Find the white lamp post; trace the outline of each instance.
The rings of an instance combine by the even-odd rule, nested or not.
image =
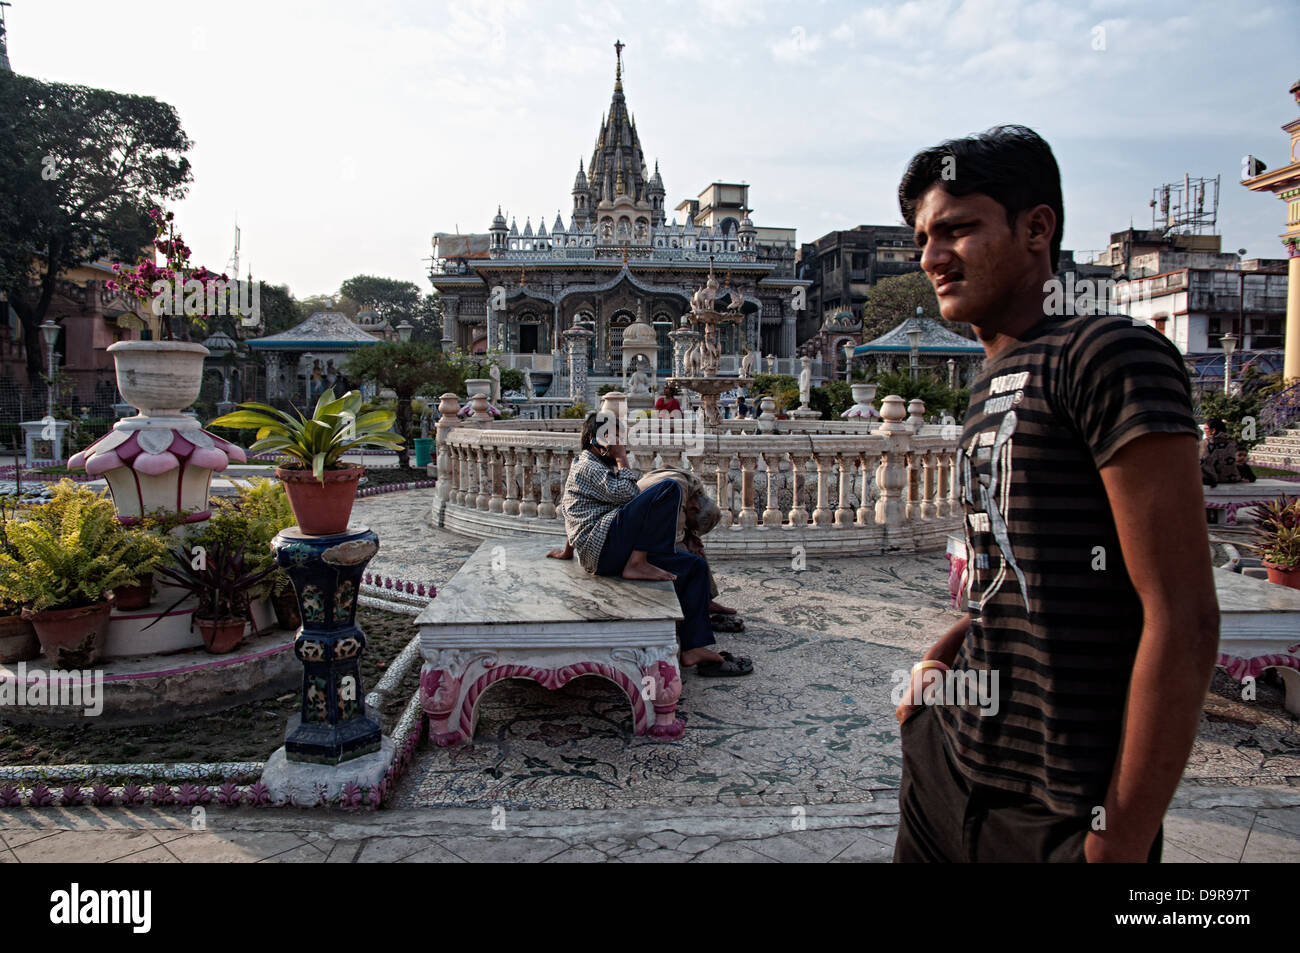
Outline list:
[[[410,341],[414,328],[415,327],[405,320],[397,326],[397,331],[401,342],[405,343]]]
[[[43,338],[47,346],[49,375],[49,383],[47,389],[47,416],[53,417],[55,376],[56,371],[54,350],[61,327],[51,319],[48,319],[40,325]]]
[[[1225,356],[1225,374],[1224,381],[1225,395],[1231,392],[1232,365],[1232,357],[1235,350],[1238,339],[1235,335],[1230,332],[1222,336],[1221,341]]]
[[[845,344],[843,349],[846,359],[846,383],[851,382],[852,361],[855,348],[854,344]]]

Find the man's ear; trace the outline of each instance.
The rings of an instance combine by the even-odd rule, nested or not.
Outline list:
[[[1045,251],[1050,251],[1051,243],[1055,233],[1058,218],[1050,206],[1041,204],[1020,213],[1018,227],[1024,229],[1027,250],[1035,254]]]

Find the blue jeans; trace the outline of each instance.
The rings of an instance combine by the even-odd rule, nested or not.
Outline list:
[[[709,618],[710,587],[706,560],[697,555],[675,549],[675,535],[682,499],[681,486],[673,480],[665,480],[644,491],[620,508],[610,528],[598,561],[597,575],[620,576],[633,550],[645,550],[649,563],[676,575],[674,585],[684,617],[680,630],[680,641],[684,650],[711,645],[715,642]]]

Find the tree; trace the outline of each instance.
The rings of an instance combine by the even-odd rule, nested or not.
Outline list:
[[[174,108],[153,98],[65,84],[46,82],[6,72],[0,72],[0,179],[0,284],[21,321],[27,342],[40,341],[39,328],[48,311],[59,274],[105,257],[134,261],[152,243],[156,231],[146,212],[168,200],[181,200],[193,175],[184,154],[191,146]],[[42,347],[27,347],[28,371],[33,377],[41,371]],[[32,267],[39,262],[43,273],[34,276]]]
[[[247,336],[267,336],[290,329],[302,320],[299,313],[298,302],[294,299],[287,286],[260,282],[260,295],[261,329],[249,329]]]
[[[863,321],[862,342],[866,343],[896,327],[908,319],[914,317],[918,306],[922,308],[922,316],[936,320],[944,327],[964,337],[974,339],[974,334],[969,325],[950,322],[943,319],[939,311],[938,301],[930,281],[923,272],[915,271],[904,275],[884,278],[871,288],[863,308]]]
[[[395,328],[405,321],[414,326],[413,339],[439,340],[441,335],[441,306],[435,295],[421,295],[419,287],[412,282],[367,275],[358,275],[343,282],[339,294],[373,309],[379,317],[385,319]]]
[[[296,302],[299,321],[305,320],[315,313],[320,312],[338,312],[347,315],[350,319],[354,318],[362,309],[361,305],[348,297],[340,295],[317,294]]]
[[[459,392],[460,382],[457,369],[449,364],[437,342],[384,342],[355,351],[346,362],[344,372],[351,381],[369,381],[391,389],[397,393],[396,425],[409,450],[411,446],[411,397],[432,387],[439,392],[447,390]]]

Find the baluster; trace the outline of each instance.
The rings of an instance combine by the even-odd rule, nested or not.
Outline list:
[[[806,455],[798,454],[792,451],[790,455],[791,465],[792,506],[788,515],[791,526],[800,527],[808,524],[808,513],[803,504],[804,489],[806,480],[806,472],[805,467],[808,459]]]
[[[481,446],[475,446],[475,451],[477,474],[475,486],[476,491],[475,508],[482,510],[487,510],[490,497],[489,488],[490,490],[488,463],[486,457],[489,451]]]
[[[838,495],[837,507],[834,516],[834,526],[851,526],[854,520],[855,512],[849,504],[852,492],[853,467],[855,462],[854,454],[847,455],[847,459],[845,453],[837,453],[835,457],[839,470]]]
[[[948,467],[949,471],[948,484],[949,515],[955,515],[964,516],[964,508],[961,502],[959,481],[958,477],[959,455],[955,450],[949,453]]]
[[[555,501],[552,486],[552,463],[554,452],[548,449],[540,451],[539,456],[540,467],[538,477],[541,500],[537,508],[537,515],[541,518],[554,519],[556,515]]]
[[[858,456],[858,462],[860,469],[859,488],[859,495],[860,501],[856,516],[858,525],[869,526],[874,525],[875,515],[871,502],[871,489],[873,472],[878,462],[878,456],[873,453],[863,453]]]
[[[948,496],[948,478],[949,474],[948,463],[949,451],[943,450],[935,453],[936,472],[936,515],[941,518],[950,515],[950,502]]]
[[[833,522],[834,514],[829,505],[830,471],[831,458],[824,454],[814,454],[813,459],[817,472],[817,503],[812,515],[813,525],[828,525]]]
[[[762,515],[762,522],[764,526],[773,526],[778,527],[782,525],[784,514],[779,508],[778,484],[780,471],[779,466],[782,454],[769,452],[762,455],[766,467],[767,477],[767,505]]]
[[[493,513],[502,513],[504,500],[502,492],[504,454],[497,446],[492,446],[487,449],[489,465],[488,476],[490,483],[487,510]]]
[[[520,475],[522,494],[522,501],[520,507],[520,514],[526,517],[536,517],[538,513],[537,488],[535,484],[536,472],[535,451],[530,447],[519,451]]]
[[[719,527],[729,527],[732,523],[730,465],[730,455],[718,455],[710,458],[715,465],[717,502],[720,512]]]
[[[922,463],[923,467],[923,497],[921,511],[922,520],[933,520],[937,514],[935,499],[937,488],[937,462],[932,451],[927,450],[923,455]]]
[[[921,469],[918,451],[913,451],[906,454],[906,503],[905,514],[908,521],[919,520],[921,515],[921,492],[920,479]]]
[[[737,521],[741,527],[756,527],[758,522],[758,516],[755,506],[754,478],[757,459],[755,454],[742,454],[738,456],[741,472],[741,508]]]
[[[503,502],[501,511],[506,515],[520,515],[520,506],[516,481],[516,475],[521,471],[519,452],[514,448],[504,448],[502,454],[504,469],[504,478],[505,498]]]

